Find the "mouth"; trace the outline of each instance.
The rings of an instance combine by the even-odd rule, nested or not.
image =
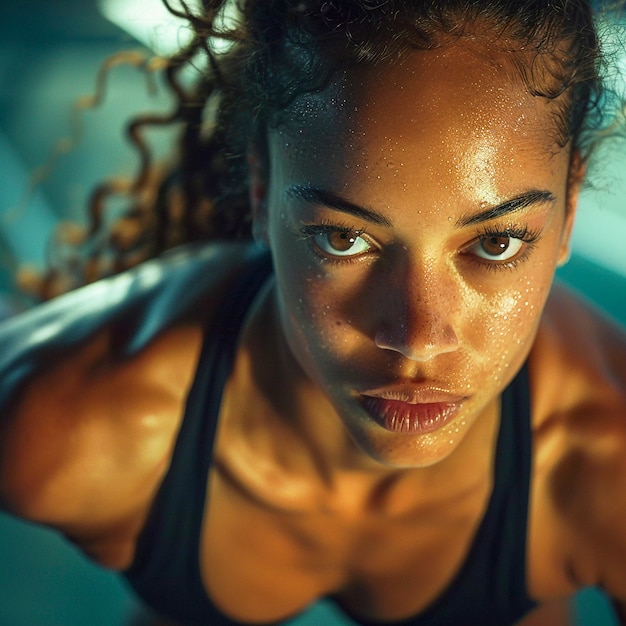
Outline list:
[[[467,397],[455,395],[438,389],[430,388],[410,389],[370,391],[361,394],[360,400],[363,407],[375,422],[390,432],[417,435],[431,433],[443,427],[454,419]]]

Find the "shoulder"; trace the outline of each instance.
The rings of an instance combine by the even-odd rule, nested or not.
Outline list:
[[[607,317],[573,293],[561,286],[557,286],[551,294],[542,317],[536,340],[530,356],[531,376],[533,383],[534,410],[540,422],[559,412],[565,415],[577,414],[584,408],[598,413],[620,414],[626,422],[626,329]]]
[[[626,334],[621,327],[563,288],[557,287],[549,300],[530,359],[533,400],[536,481],[543,486],[543,517],[546,526],[554,523],[553,538],[562,559],[562,570],[572,586],[603,585],[613,595],[626,598],[626,531],[622,522],[626,517]]]
[[[247,245],[223,245],[186,247],[122,274],[75,291],[7,322],[0,329],[0,504],[19,515],[61,529],[83,547],[90,545],[94,557],[110,562],[111,550],[99,555],[98,542],[115,536],[120,528],[137,527],[141,522],[168,461],[198,357],[204,329],[216,306],[244,263],[258,254]]]
[[[135,330],[137,336],[128,341],[127,349],[131,351],[138,348],[166,326],[185,316],[199,302],[211,297],[246,258],[255,253],[255,249],[247,244],[218,244],[187,246],[179,248],[122,273],[75,290],[8,320],[0,326],[0,345],[8,347],[19,346],[23,349],[55,344],[78,344],[101,327],[122,320],[125,328]]]
[[[0,323],[0,409],[10,401],[17,387],[32,374],[61,356],[70,360],[74,351],[104,330],[110,331],[111,347],[120,357],[128,357],[139,352],[160,334],[184,320],[204,323],[211,310],[211,303],[217,301],[237,269],[257,250],[246,244],[213,244],[182,247],[121,274],[85,286]]]

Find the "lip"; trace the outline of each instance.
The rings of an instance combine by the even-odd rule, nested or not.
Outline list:
[[[403,388],[392,388],[365,392],[361,394],[361,403],[364,408],[377,423],[390,432],[408,434],[424,434],[431,433],[443,427],[454,419],[467,397],[453,394],[437,388],[417,388],[405,387]]]

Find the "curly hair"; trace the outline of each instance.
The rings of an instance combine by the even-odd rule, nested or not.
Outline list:
[[[94,190],[90,205],[91,224],[89,260],[73,266],[74,282],[87,282],[105,274],[121,270],[182,243],[216,239],[245,239],[251,237],[251,213],[249,204],[246,154],[251,142],[262,140],[265,129],[282,124],[282,115],[301,94],[321,90],[338,70],[356,65],[378,65],[391,62],[412,51],[435,49],[465,37],[484,39],[509,54],[531,94],[560,101],[558,125],[561,145],[570,141],[585,159],[591,151],[593,133],[601,124],[602,89],[600,75],[602,57],[591,0],[343,0],[202,0],[200,7],[194,9],[184,0],[162,0],[171,13],[187,20],[192,32],[191,42],[167,61],[162,70],[177,103],[174,112],[166,117],[141,117],[131,121],[128,133],[140,156],[140,170],[132,184],[121,192],[128,198],[128,210],[108,232],[102,232],[102,214],[110,197],[121,190],[109,181]],[[177,150],[169,164],[155,165],[142,138],[142,131],[153,124],[183,124]],[[58,290],[58,272],[50,272],[42,290],[47,297]],[[195,68],[194,80],[188,81],[189,68]]]

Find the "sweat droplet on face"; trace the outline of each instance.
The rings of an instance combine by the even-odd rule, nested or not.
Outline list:
[[[482,235],[482,224],[462,228],[462,219],[511,199],[530,186],[542,189],[554,188],[544,162],[537,164],[538,147],[531,134],[512,136],[511,127],[521,114],[518,105],[529,109],[527,124],[536,124],[535,101],[517,83],[507,84],[508,75],[491,76],[478,57],[449,54],[447,66],[442,52],[416,53],[412,77],[397,66],[377,73],[363,68],[351,70],[343,94],[337,81],[334,93],[317,96],[315,121],[292,117],[304,132],[289,133],[289,150],[284,150],[285,137],[271,145],[275,195],[279,197],[289,185],[306,185],[329,191],[355,207],[380,213],[392,226],[361,223],[362,212],[320,203],[286,206],[292,228],[288,234],[278,232],[273,241],[287,241],[275,260],[289,278],[284,287],[292,295],[293,350],[303,367],[312,380],[331,381],[325,389],[329,396],[342,384],[360,388],[379,380],[391,383],[398,378],[403,362],[393,351],[377,349],[373,339],[381,319],[386,323],[387,309],[377,304],[392,301],[393,281],[403,281],[401,268],[423,298],[424,309],[445,299],[441,319],[450,313],[450,326],[459,340],[458,347],[432,360],[427,369],[434,380],[469,398],[468,410],[452,428],[442,430],[436,444],[450,452],[476,420],[472,407],[483,407],[501,392],[502,384],[525,357],[536,318],[533,309],[541,308],[545,287],[536,273],[510,266],[503,272],[458,253]],[[356,230],[364,226],[368,237],[376,242],[376,252],[361,262],[328,264],[315,259],[292,224],[299,220],[307,226]],[[393,328],[406,337],[436,318],[425,316],[409,324],[396,318]],[[497,222],[503,232],[524,213],[520,211]],[[345,399],[338,393],[330,399],[340,407]],[[490,82],[508,89],[496,92]],[[419,61],[425,54],[431,55],[427,64]]]

